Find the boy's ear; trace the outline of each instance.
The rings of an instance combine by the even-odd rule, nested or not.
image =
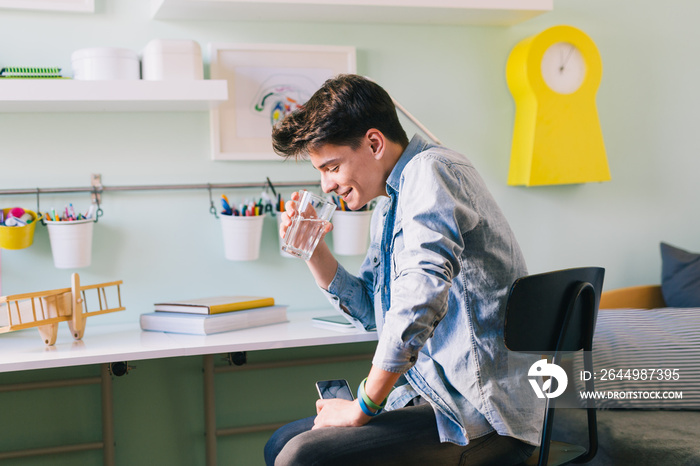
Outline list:
[[[383,157],[386,146],[386,141],[384,136],[382,132],[376,129],[371,128],[367,131],[366,135],[373,157],[378,160]]]

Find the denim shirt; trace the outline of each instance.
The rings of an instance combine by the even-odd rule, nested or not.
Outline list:
[[[515,279],[527,273],[523,256],[509,225],[472,164],[463,156],[414,136],[388,177],[386,190],[389,197],[382,197],[374,211],[370,230],[371,244],[358,276],[353,276],[339,264],[336,274],[325,293],[336,309],[349,314],[366,328],[377,327],[379,340],[372,364],[386,371],[403,374],[404,384],[392,391],[386,409],[402,408],[419,394],[433,406],[441,441],[463,445],[494,430],[534,445],[538,444],[543,408],[527,380],[527,371],[538,357],[509,352],[504,345],[503,332],[505,304],[510,287]]]

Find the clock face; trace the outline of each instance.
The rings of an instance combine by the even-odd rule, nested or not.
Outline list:
[[[586,65],[580,50],[570,43],[566,42],[559,42],[550,46],[544,53],[541,63],[541,70],[542,76],[546,84],[554,91],[561,94],[571,94],[580,88],[584,80],[586,72]]]

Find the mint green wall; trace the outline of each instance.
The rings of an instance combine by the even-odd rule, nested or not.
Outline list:
[[[152,21],[147,0],[98,0],[95,15],[0,11],[0,65],[56,65],[70,71],[70,52],[91,46],[116,46],[140,50],[151,38],[193,38],[205,48],[208,42],[329,44],[357,46],[357,70],[376,79],[446,144],[468,155],[483,175],[515,229],[532,272],[583,265],[598,265],[606,267],[606,288],[660,282],[659,240],[695,251],[700,250],[697,174],[700,170],[696,111],[699,106],[697,46],[700,36],[695,24],[700,6],[690,0],[675,2],[672,9],[650,1],[556,0],[554,11],[511,28],[383,24],[249,23],[217,21]],[[87,325],[135,320],[156,301],[220,293],[270,294],[293,307],[320,307],[326,305],[302,262],[282,258],[272,248],[277,242],[272,219],[265,223],[262,258],[254,262],[231,262],[224,259],[219,227],[208,211],[209,201],[206,191],[169,191],[146,193],[105,193],[103,202],[104,216],[96,226],[92,267],[79,270],[84,284],[123,279],[124,312],[95,318]],[[89,185],[90,173],[102,173],[104,185],[241,182],[310,180],[318,178],[309,164],[288,162],[212,162],[209,155],[209,120],[206,112],[186,113],[0,114],[0,189]],[[556,24],[570,24],[586,31],[600,47],[604,71],[597,101],[613,180],[602,184],[528,188],[506,186],[514,106],[505,81],[505,64],[509,51],[521,39]],[[138,369],[115,383],[118,464],[203,464],[200,358],[137,362]],[[32,248],[18,251],[1,250],[3,295],[68,286],[71,271],[54,269],[45,228],[39,227]],[[326,367],[296,371],[270,371],[267,378],[281,377],[297,404],[308,400],[308,409],[281,413],[279,421],[309,413],[315,395],[308,388],[312,379],[329,375]],[[234,405],[250,405],[237,394],[241,383],[219,381],[218,392],[232,403],[219,409],[225,423],[255,423],[264,414],[235,413]],[[247,457],[226,464],[253,464],[267,434],[219,441],[224,458],[242,450]],[[42,208],[89,204],[89,195],[41,196]],[[96,428],[88,416],[76,419],[58,410],[48,417],[91,433]],[[23,447],[31,433],[19,433],[21,446],[4,434],[15,431],[1,422],[0,450]],[[77,441],[62,429],[58,432],[43,428],[46,432],[35,444]],[[35,206],[33,196],[0,197],[1,206]],[[2,405],[32,402],[32,394],[4,394]],[[355,383],[368,368],[364,363],[342,368]],[[41,419],[45,409],[13,410],[15,420],[24,414]],[[271,396],[269,391],[245,394],[261,405]],[[99,454],[83,454],[80,464],[99,464]],[[360,265],[360,257],[340,259],[352,271]],[[22,380],[43,374],[17,374],[0,380]],[[236,198],[259,192],[230,190],[225,193]],[[252,385],[266,378],[247,374]],[[258,357],[273,358],[280,354],[268,351]],[[97,367],[74,369],[95,374]],[[45,395],[61,401],[58,391]],[[38,464],[36,460],[14,464]]]

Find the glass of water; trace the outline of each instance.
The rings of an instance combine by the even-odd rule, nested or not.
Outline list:
[[[334,203],[323,198],[308,191],[304,191],[298,204],[298,209],[297,214],[291,219],[292,223],[285,233],[282,250],[291,255],[306,260],[310,259],[320,239],[336,208]]]

